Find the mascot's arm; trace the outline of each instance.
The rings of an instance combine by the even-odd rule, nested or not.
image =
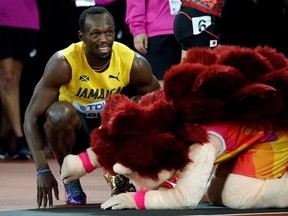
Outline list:
[[[112,208],[113,210],[117,210],[126,208],[151,209],[176,209],[195,208],[198,204],[205,193],[214,163],[215,159],[222,147],[220,139],[213,135],[210,135],[210,142],[203,145],[199,144],[193,144],[189,150],[189,157],[193,162],[190,163],[180,172],[176,187],[172,189],[162,191],[158,190],[153,190],[145,192],[139,191],[136,193],[129,193],[121,194],[112,197],[102,204],[101,208],[105,209]]]
[[[96,167],[100,167],[97,161],[96,155],[93,151],[91,147],[86,150],[86,151],[79,154],[78,155],[74,155],[70,154],[65,157],[63,163],[61,167],[61,175],[60,177],[63,182],[66,183],[76,179],[78,179],[85,175],[87,173],[89,173],[93,171]]]
[[[159,209],[163,208],[168,209],[168,208],[172,209],[195,208],[198,204],[205,193],[207,188],[208,183],[214,163],[216,157],[222,146],[219,139],[211,134],[209,143],[203,145],[195,144],[190,147],[190,151],[189,156],[192,161],[180,172],[176,187],[172,189],[164,191],[148,191],[145,196],[145,207],[148,209]]]

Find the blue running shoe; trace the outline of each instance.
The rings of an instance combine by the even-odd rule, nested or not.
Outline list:
[[[64,185],[64,186],[66,194],[66,204],[73,205],[81,205],[86,204],[86,195],[83,191],[79,180],[75,180],[65,184]]]

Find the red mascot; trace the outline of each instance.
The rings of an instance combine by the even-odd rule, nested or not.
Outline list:
[[[208,48],[194,48],[189,50],[185,59],[178,65],[173,66],[165,75],[163,89],[146,95],[137,103],[122,95],[110,96],[102,114],[102,125],[91,133],[91,148],[79,155],[68,155],[64,160],[61,172],[61,179],[65,182],[77,179],[99,167],[103,167],[108,173],[126,175],[138,191],[119,194],[110,198],[100,206],[104,209],[180,209],[195,208],[205,194],[212,204],[241,209],[253,208],[288,207],[288,69],[288,61],[284,55],[269,47],[246,48],[235,46],[220,46],[212,50]],[[162,186],[176,177],[177,183],[164,191]]]

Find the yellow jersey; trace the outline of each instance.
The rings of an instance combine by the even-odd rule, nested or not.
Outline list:
[[[72,44],[68,47],[60,51],[65,57],[71,66],[72,72],[72,77],[69,83],[62,86],[59,91],[59,101],[67,101],[73,104],[74,107],[86,118],[100,118],[100,115],[105,105],[105,101],[108,96],[120,93],[125,86],[127,86],[130,80],[130,73],[135,54],[134,51],[125,45],[118,42],[114,42],[112,48],[112,54],[109,67],[101,73],[97,72],[90,67],[87,61],[85,53],[85,44],[82,42]]]

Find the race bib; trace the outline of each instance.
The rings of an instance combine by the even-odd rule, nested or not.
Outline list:
[[[200,17],[193,17],[192,19],[192,23],[193,35],[197,35],[199,34],[206,29],[211,25],[211,17],[209,16],[202,16]]]
[[[85,118],[100,118],[105,105],[105,101],[98,101],[100,102],[96,102],[84,105],[76,102],[72,102],[73,106],[75,107],[77,111],[81,113],[81,115]]]

